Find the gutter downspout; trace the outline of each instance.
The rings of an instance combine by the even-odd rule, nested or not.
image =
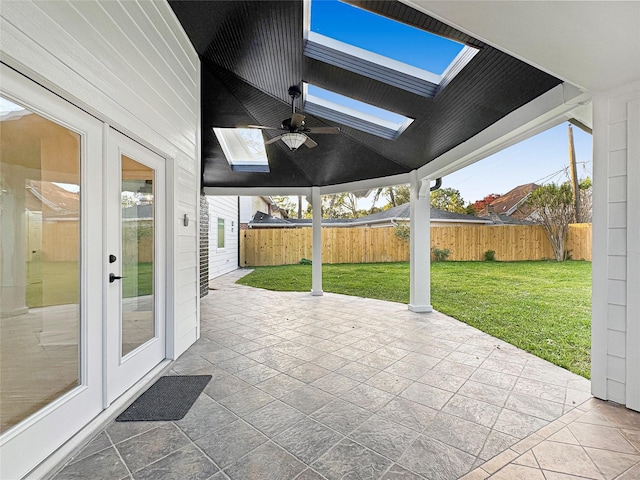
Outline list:
[[[440,177],[436,179],[435,184],[433,187],[430,187],[430,191],[434,191],[439,189],[442,185],[442,177]]]

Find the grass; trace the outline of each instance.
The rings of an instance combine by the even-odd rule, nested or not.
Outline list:
[[[28,307],[35,308],[58,305],[75,304],[79,303],[79,271],[77,262],[27,262],[27,282],[26,301]],[[152,291],[152,279],[153,275],[152,262],[143,262],[136,264],[127,264],[122,275],[130,279],[137,275],[137,283],[125,280],[123,284],[123,297],[128,298],[140,295],[149,295]]]
[[[432,264],[432,304],[435,309],[584,377],[590,378],[591,274],[591,263],[582,261],[561,262],[532,261],[528,262],[437,262]],[[409,263],[386,263],[381,264],[348,264],[323,266],[323,291],[409,303]],[[260,267],[237,282],[246,285],[280,291],[311,291],[311,267],[303,264],[277,267]]]

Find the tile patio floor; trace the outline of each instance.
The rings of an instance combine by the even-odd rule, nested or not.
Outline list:
[[[231,480],[484,479],[562,480],[579,479],[640,479],[640,415],[618,406],[590,398],[588,381],[440,313],[414,314],[403,304],[331,294],[315,298],[306,293],[271,292],[233,284],[245,272],[240,270],[215,281],[201,308],[202,338],[172,365],[170,374],[210,374],[214,376],[185,419],[174,422],[112,423],[67,463],[54,479],[190,479]]]

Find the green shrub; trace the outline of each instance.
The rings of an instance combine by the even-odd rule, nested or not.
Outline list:
[[[394,232],[397,237],[404,241],[409,241],[410,237],[410,226],[407,224],[397,224],[395,227],[395,232]]]
[[[306,265],[312,265],[312,261],[308,259],[304,258],[302,258],[299,263],[299,264]]]
[[[449,249],[440,249],[436,247],[432,247],[432,252],[434,261],[439,262],[446,261],[451,253]]]
[[[488,250],[484,253],[484,257],[486,261],[495,261],[495,253],[497,253],[493,250]]]

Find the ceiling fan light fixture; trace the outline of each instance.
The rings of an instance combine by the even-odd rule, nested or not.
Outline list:
[[[306,134],[298,133],[286,133],[281,136],[281,140],[289,147],[291,151],[295,151],[302,145],[306,142],[307,138]]]

